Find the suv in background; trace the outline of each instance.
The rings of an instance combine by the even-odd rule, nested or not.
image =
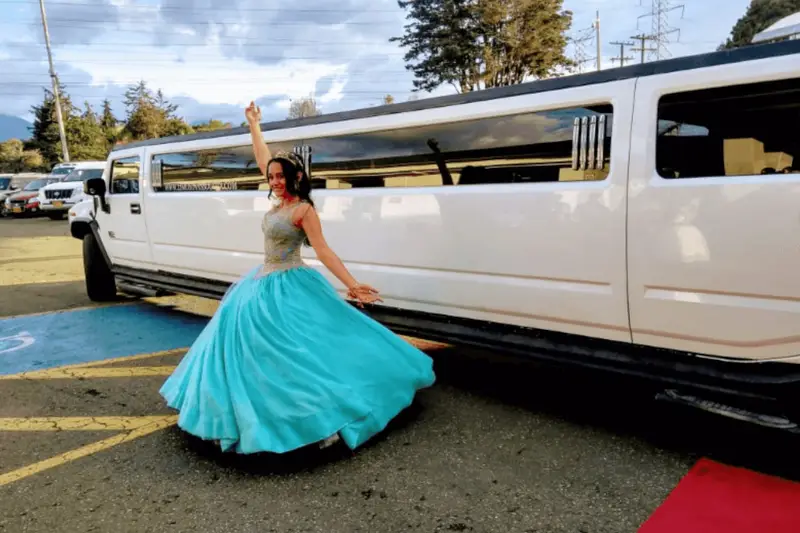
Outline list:
[[[60,220],[64,218],[70,208],[86,198],[83,191],[83,183],[89,179],[102,177],[106,164],[103,160],[103,162],[83,162],[75,163],[67,177],[60,181],[43,187],[39,192],[39,202],[41,211],[53,220]]]

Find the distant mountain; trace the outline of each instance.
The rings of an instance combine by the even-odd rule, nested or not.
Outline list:
[[[8,115],[0,114],[0,142],[15,138],[24,140],[29,138],[31,134],[29,128],[32,124],[18,117]]]

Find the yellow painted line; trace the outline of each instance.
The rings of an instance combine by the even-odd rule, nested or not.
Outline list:
[[[72,450],[45,460],[0,475],[0,487],[55,467],[60,466],[84,457],[142,437],[175,424],[178,416],[172,415],[162,417],[157,421],[130,431]]]
[[[148,367],[114,367],[65,369],[56,368],[39,371],[35,373],[8,375],[10,376],[0,376],[0,381],[23,380],[79,379],[106,378],[125,378],[155,376],[168,376],[175,370],[176,366],[152,366]]]
[[[15,263],[43,262],[82,258],[82,254],[71,254],[73,255],[51,256],[40,256],[18,257],[0,260],[0,265]]]
[[[101,431],[105,430],[124,431],[129,431],[163,421],[166,416],[147,416],[131,417],[115,416],[81,417],[76,417],[30,417],[0,418],[0,431]]]
[[[79,376],[72,372],[81,369],[86,369],[124,362],[131,362],[155,357],[179,354],[188,350],[188,348],[179,348],[175,349],[143,354],[134,355],[75,364],[52,368],[7,375],[0,375],[0,381],[7,380],[34,379],[72,379],[78,377],[89,377],[88,374],[85,376]],[[128,377],[128,375],[116,376],[112,373],[118,371],[112,367],[97,370],[109,370],[112,374],[104,376],[98,374],[90,377]],[[126,367],[125,371],[137,370],[137,367]],[[165,367],[138,367],[141,368],[167,368]],[[164,375],[159,373],[153,374],[145,374],[138,375]]]
[[[107,364],[111,364],[125,362],[136,361],[154,357],[173,355],[188,351],[188,347],[180,348],[148,353],[102,360],[85,363],[81,363],[59,367],[60,369],[73,368],[87,368],[101,366]]]
[[[0,316],[0,320],[31,317],[47,315],[52,315],[64,313],[68,313],[74,311],[80,311],[103,308],[130,305],[137,303],[139,303],[137,300],[133,299],[129,301],[118,302],[103,304],[88,306],[83,306],[59,310],[38,312],[34,313],[5,316]],[[59,283],[62,281],[58,281],[55,283]]]

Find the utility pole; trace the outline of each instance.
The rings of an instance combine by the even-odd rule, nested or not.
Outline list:
[[[55,73],[50,46],[49,30],[48,29],[44,4],[44,0],[39,0],[41,14],[45,41],[49,64],[49,70],[52,83],[55,102],[57,121],[59,126],[59,130],[62,148],[64,162],[70,162],[69,154],[59,93],[58,86],[58,79]]]
[[[633,46],[634,43],[630,42],[623,42],[616,41],[608,44],[617,46],[617,44],[620,48],[620,53],[618,58],[612,58],[612,62],[620,61],[620,66],[624,66],[626,61],[632,60],[633,58],[629,56],[625,56],[625,52],[624,50],[625,46]]]
[[[655,48],[646,47],[645,43],[649,40],[653,40],[653,37],[648,35],[642,34],[633,36],[629,38],[640,41],[640,48],[632,48],[631,51],[637,52],[641,52],[641,63],[645,63],[646,52],[651,51],[656,51]]]
[[[595,28],[597,53],[596,66],[597,64],[597,71],[601,71],[601,58],[602,60],[601,51],[600,28],[600,22],[599,9],[596,13]]]

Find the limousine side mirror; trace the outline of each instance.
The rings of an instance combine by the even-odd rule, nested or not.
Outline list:
[[[104,179],[101,177],[88,179],[84,183],[84,193],[95,197],[99,200],[102,210],[106,213],[110,213],[110,207],[107,202],[106,197],[106,185]],[[97,203],[95,199],[95,208]]]

